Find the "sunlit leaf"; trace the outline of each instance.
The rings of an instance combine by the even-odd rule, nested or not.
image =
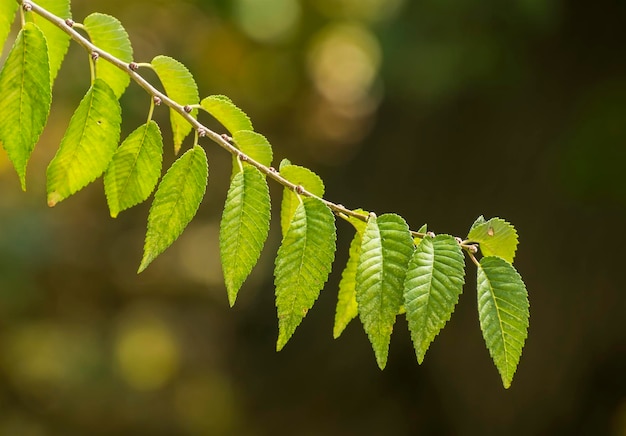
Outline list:
[[[406,223],[400,216],[393,214],[386,214],[379,217],[371,214],[362,238],[361,250],[356,275],[356,294],[359,315],[374,350],[378,365],[382,370],[386,366],[390,339],[396,318],[403,301],[403,286],[408,264],[414,248],[413,241]]]
[[[289,181],[300,186],[317,196],[322,197],[324,193],[324,184],[320,177],[307,168],[300,166],[287,164],[283,165],[281,163],[280,174]],[[297,194],[289,189],[284,189],[281,207],[281,224],[282,234],[285,235],[289,226],[296,209],[300,201]]]
[[[483,256],[499,256],[512,264],[518,243],[518,237],[515,228],[509,223],[499,218],[492,218],[492,219],[473,225],[468,235],[467,240],[480,243],[480,249]]]
[[[83,25],[89,36],[93,44],[112,55],[126,62],[130,63],[133,58],[133,52],[130,40],[126,31],[118,19],[109,15],[98,13],[92,13],[84,19]],[[124,71],[112,64],[104,60],[98,60],[96,63],[96,77],[100,78],[106,82],[110,86],[117,98],[123,94],[130,82],[130,76]]]
[[[219,95],[215,95],[204,98],[201,102],[201,106],[228,130],[231,135],[240,130],[246,130],[250,131],[254,130],[251,122],[248,116],[239,108],[233,104],[231,100],[227,97]]]
[[[196,105],[199,101],[198,87],[192,75],[184,65],[171,57],[159,55],[154,58],[151,63],[161,82],[168,97],[180,104],[185,105]],[[174,147],[177,154],[180,149],[183,141],[192,130],[192,126],[178,113],[170,108],[170,122],[172,127]],[[197,109],[193,109],[190,113],[191,117],[197,118]]]
[[[48,204],[52,206],[80,190],[101,175],[105,171],[115,152],[120,135],[121,115],[121,109],[118,100],[107,83],[100,79],[96,79],[74,113],[56,154],[47,169],[47,178]]]
[[[434,238],[424,238],[414,252],[409,265],[404,285],[404,296],[406,315],[419,364],[423,362],[424,356],[432,341],[450,318],[453,312],[463,288],[465,271],[464,256],[460,246],[453,236],[446,235],[439,235]]]
[[[520,276],[512,265],[500,257],[487,256],[481,259],[477,274],[478,301],[479,319],[484,338],[490,354],[500,374],[505,388],[509,388],[520,359],[529,324],[529,306],[527,290]]]
[[[36,23],[45,35],[48,47],[49,65],[50,71],[51,83],[54,83],[56,77],[70,44],[70,39],[69,35],[60,29],[54,24],[42,17],[30,13],[26,15],[28,19]],[[38,0],[37,4],[57,16],[64,18],[71,18],[70,0]]]
[[[222,267],[230,305],[234,305],[239,289],[250,273],[257,262],[268,235],[270,219],[270,200],[269,189],[265,178],[258,169],[247,165],[243,171],[235,175],[230,185],[222,217],[220,228],[220,251]]]
[[[273,158],[272,148],[268,140],[264,136],[252,131],[244,130],[238,130],[233,135],[233,140],[239,150],[252,159],[267,167],[271,166]],[[239,166],[236,161],[237,156],[233,156],[233,175],[239,171]]]
[[[205,193],[208,180],[208,171],[207,158],[203,148],[197,145],[178,158],[163,177],[157,189],[149,214],[143,257],[138,272],[142,271],[159,255],[177,239],[195,215]]]
[[[279,323],[279,334],[277,344],[277,350],[282,349],[304,317],[315,302],[329,275],[334,258],[336,234],[334,216],[329,208],[318,199],[310,198],[305,198],[298,206],[288,229],[283,239],[277,255],[275,270],[276,301]]]
[[[120,212],[146,200],[155,188],[161,173],[163,142],[160,130],[156,122],[152,121],[139,127],[128,136],[116,151],[106,171],[104,178],[105,191],[110,211],[112,217],[116,217]]]
[[[51,99],[51,86],[47,51],[45,37],[36,25],[32,23],[27,23],[19,33],[0,74],[0,140],[18,174],[21,183],[22,189],[26,190],[26,166],[33,150],[45,126],[50,109]]]
[[[14,21],[17,9],[18,9],[18,3],[15,1],[4,1],[0,3],[0,52],[4,46],[4,45],[11,29],[12,24]]]
[[[356,297],[356,273],[361,249],[362,235],[366,227],[366,222],[350,216],[348,220],[354,227],[356,231],[349,248],[349,259],[343,271],[339,285],[338,299],[336,308],[333,332],[334,339],[339,337],[352,319],[358,315],[358,307]]]

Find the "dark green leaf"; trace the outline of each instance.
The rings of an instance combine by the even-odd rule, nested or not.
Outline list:
[[[222,266],[230,305],[234,305],[239,289],[250,273],[257,262],[268,235],[270,218],[270,197],[266,179],[257,168],[246,166],[243,171],[234,176],[229,189],[220,226],[220,250]]]
[[[195,215],[204,196],[208,180],[208,170],[207,159],[204,149],[197,145],[177,159],[164,176],[157,189],[148,217],[148,223],[143,256],[138,272],[142,271],[159,255],[177,239]]]
[[[414,248],[413,241],[406,223],[400,216],[392,214],[386,214],[379,217],[371,214],[362,238],[361,252],[356,275],[356,293],[359,315],[374,350],[378,366],[382,369],[386,366],[389,345],[394,323],[403,301],[403,286],[409,261]]]
[[[115,95],[106,82],[100,79],[96,79],[73,115],[63,138],[59,149],[47,169],[47,177],[48,205],[53,206],[81,189],[101,175],[105,171],[115,152],[119,140],[121,120],[121,108]]]
[[[22,189],[26,190],[26,166],[33,150],[45,126],[50,109],[51,99],[51,85],[48,58],[45,37],[38,27],[32,23],[26,23],[17,38],[0,73],[0,139],[19,177]]]
[[[450,318],[458,301],[464,282],[464,256],[460,246],[453,236],[445,235],[439,235],[434,238],[425,237],[417,247],[410,261],[404,285],[404,298],[407,318],[418,361],[421,364],[432,341]]]
[[[128,136],[116,151],[106,171],[104,178],[105,191],[111,215],[114,219],[120,212],[146,200],[155,188],[161,173],[163,146],[162,136],[158,126],[153,120],[138,128]]]
[[[527,290],[520,276],[512,265],[500,257],[492,257],[488,256],[481,259],[477,275],[479,320],[486,344],[492,358],[500,374],[505,388],[509,388],[520,359],[529,324],[529,306]]]
[[[312,198],[305,198],[297,207],[277,254],[275,272],[276,301],[279,323],[279,334],[277,344],[277,350],[282,349],[304,317],[315,302],[329,275],[334,258],[336,234],[334,216],[329,208],[320,200]]]

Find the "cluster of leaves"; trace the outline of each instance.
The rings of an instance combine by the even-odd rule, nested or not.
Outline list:
[[[526,287],[512,264],[517,246],[517,233],[511,224],[498,218],[476,220],[465,240],[448,235],[427,232],[426,226],[413,233],[403,218],[395,214],[379,215],[361,210],[350,210],[323,199],[324,183],[310,170],[283,160],[277,170],[271,167],[274,153],[268,140],[254,130],[250,119],[225,96],[210,96],[200,100],[197,84],[185,66],[168,56],[157,56],[149,63],[135,64],[129,36],[116,18],[95,12],[78,24],[66,18],[70,16],[70,0],[42,0],[38,3],[3,1],[0,5],[0,44],[5,42],[20,3],[21,29],[0,73],[0,138],[25,190],[27,162],[45,126],[50,111],[52,87],[72,37],[88,50],[92,83],[73,115],[58,150],[47,169],[48,205],[53,206],[102,176],[111,217],[155,195],[149,212],[141,272],[179,237],[199,208],[208,183],[208,162],[198,139],[206,135],[233,153],[233,171],[220,227],[220,253],[229,302],[233,306],[240,288],[258,261],[270,228],[270,198],[267,177],[284,184],[280,222],[283,238],[276,256],[274,272],[279,329],[277,349],[283,348],[318,297],[331,271],[336,251],[336,217],[352,223],[355,233],[339,286],[334,334],[337,338],[351,320],[358,316],[371,342],[380,369],[386,365],[391,334],[397,317],[405,313],[419,364],[430,345],[451,316],[463,290],[465,275],[465,253],[477,267],[477,293],[479,320],[486,344],[506,387],[510,386],[527,335],[529,308]],[[148,119],[119,144],[122,118],[119,100],[133,77],[152,95]],[[152,118],[154,107],[164,101],[169,106],[174,151],[177,155],[186,137],[194,131],[194,142],[162,176],[163,139],[158,125]],[[229,136],[215,133],[196,121],[199,110],[209,113],[229,132]],[[136,69],[151,68],[160,80],[164,92],[144,84]],[[479,246],[482,258],[476,259]]]

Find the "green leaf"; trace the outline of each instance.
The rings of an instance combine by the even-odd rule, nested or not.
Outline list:
[[[22,189],[26,190],[26,167],[31,154],[45,126],[49,114],[51,101],[51,86],[46,42],[43,34],[34,23],[26,23],[24,27],[19,33],[0,74],[0,140],[18,174],[21,183]]]
[[[277,350],[281,350],[290,338],[308,311],[312,307],[325,283],[330,272],[336,247],[336,233],[333,213],[324,203],[317,199],[311,198],[306,198],[298,205],[288,230],[283,239],[277,255],[275,269],[276,303],[279,322],[279,334],[277,344]]]
[[[0,53],[3,47],[10,32],[12,24],[15,18],[16,12],[18,8],[18,3],[14,1],[5,1],[0,3]]]
[[[394,323],[403,301],[403,286],[409,261],[414,249],[413,243],[407,223],[399,216],[394,214],[387,214],[377,217],[372,214],[369,219],[362,238],[361,253],[357,267],[356,278],[356,293],[359,315],[374,350],[378,365],[382,370],[386,366],[389,345]]]
[[[161,82],[168,97],[181,104],[186,105],[196,105],[199,101],[198,87],[192,75],[186,67],[178,61],[170,57],[158,55],[150,62]],[[176,154],[180,149],[183,141],[192,130],[192,126],[178,113],[170,108],[170,121],[172,128],[174,145]],[[193,109],[190,113],[191,117],[197,118],[197,109]]]
[[[315,195],[322,197],[324,193],[324,184],[320,177],[310,170],[301,166],[287,164],[283,166],[281,163],[280,174],[289,181],[304,188]],[[289,226],[296,209],[300,202],[299,196],[290,189],[286,188],[283,191],[283,195],[281,207],[281,224],[282,234],[285,235]]]
[[[475,221],[472,225],[470,229],[470,232],[476,227],[480,225],[485,223],[486,221],[483,215],[480,215]]]
[[[222,267],[230,305],[233,306],[240,288],[257,262],[268,235],[270,219],[270,200],[269,189],[265,178],[258,169],[247,165],[243,171],[234,176],[229,189],[220,226],[220,251]]]
[[[115,218],[120,212],[146,200],[155,188],[161,173],[163,146],[162,135],[156,122],[152,121],[139,127],[128,136],[116,151],[106,171],[104,178],[105,191],[111,216]]]
[[[356,228],[356,233],[350,245],[349,252],[349,259],[343,271],[339,285],[338,299],[335,316],[333,332],[333,337],[336,339],[341,335],[351,320],[355,318],[358,314],[358,306],[356,298],[356,272],[361,250],[362,236],[366,227],[366,222],[350,216],[347,220]],[[364,212],[361,209],[356,211]]]
[[[527,290],[520,276],[512,265],[500,257],[487,256],[481,259],[477,274],[478,302],[479,318],[482,332],[489,352],[500,374],[505,388],[509,388],[520,359],[529,324],[529,306]]]
[[[133,56],[133,52],[129,36],[119,20],[112,16],[99,13],[93,13],[86,17],[83,24],[86,31],[92,43],[101,49],[122,60],[128,63],[132,62]],[[121,70],[114,65],[104,60],[96,60],[96,76],[106,82],[110,86],[117,98],[121,97],[130,82],[130,77],[126,72]]]
[[[74,113],[56,154],[47,169],[47,177],[48,205],[52,206],[75,193],[93,181],[105,171],[115,152],[119,140],[121,120],[121,110],[118,100],[107,83],[100,79],[96,79]]]
[[[474,242],[479,242],[482,256],[499,256],[512,264],[518,243],[518,237],[515,228],[509,223],[499,218],[492,218],[490,220],[474,225],[468,235],[467,239]]]
[[[246,130],[240,130],[233,133],[233,140],[238,149],[252,159],[267,167],[271,166],[273,158],[272,148],[268,140],[264,136],[252,131]],[[237,156],[233,156],[233,165],[234,173],[239,172],[239,166],[236,161]]]
[[[195,145],[174,162],[161,181],[157,189],[149,214],[143,257],[138,272],[142,272],[150,263],[177,239],[195,215],[204,196],[208,180],[208,167],[206,154],[202,147]]]
[[[50,80],[53,84],[70,45],[70,39],[69,35],[60,29],[54,24],[43,18],[31,13],[26,15],[28,19],[32,19],[44,33],[47,43],[49,60]],[[64,18],[71,18],[70,0],[38,0],[37,4],[57,16]]]
[[[453,312],[463,288],[465,271],[464,256],[460,246],[453,236],[446,235],[439,235],[434,238],[424,238],[417,247],[410,261],[404,285],[404,296],[406,315],[419,364],[423,362],[424,356],[430,345],[439,332],[450,318]]]
[[[231,100],[224,96],[218,95],[215,95],[204,98],[201,102],[202,108],[210,114],[228,130],[232,135],[236,132],[242,130],[254,130],[251,122],[248,116],[240,109],[231,102]]]

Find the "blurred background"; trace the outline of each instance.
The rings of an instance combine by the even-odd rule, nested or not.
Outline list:
[[[354,208],[399,213],[416,229],[426,222],[432,231],[464,236],[477,215],[499,216],[512,222],[521,234],[516,264],[528,287],[531,305],[530,333],[512,387],[505,391],[481,337],[476,308],[474,268],[469,264],[466,287],[451,321],[436,339],[421,366],[417,364],[404,319],[399,316],[392,339],[388,367],[380,372],[365,334],[356,319],[337,341],[331,336],[339,277],[353,231],[340,221],[335,270],[317,302],[282,353],[274,352],[277,334],[272,268],[281,233],[276,219],[260,262],[242,289],[234,309],[229,309],[219,263],[218,228],[230,172],[230,156],[208,142],[210,185],[197,217],[175,244],[138,277],[149,202],[110,219],[100,180],[52,209],[45,205],[45,168],[55,152],[72,112],[89,85],[88,56],[74,43],[57,80],[50,121],[29,165],[27,193],[21,192],[16,174],[2,151],[0,163],[0,435],[478,435],[626,435],[626,299],[623,246],[626,217],[626,2],[614,0],[587,2],[543,1],[395,0],[73,0],[73,18],[78,21],[95,11],[116,15],[130,32],[137,62],[149,62],[157,53],[175,57],[191,69],[203,95],[226,94],[250,115],[257,129],[273,142],[276,165],[284,157],[317,171],[327,183],[327,198]],[[145,120],[150,100],[133,84],[122,98],[125,136]],[[165,135],[167,165],[173,161],[167,110],[162,108],[154,115]],[[281,190],[271,185],[276,218]]]

